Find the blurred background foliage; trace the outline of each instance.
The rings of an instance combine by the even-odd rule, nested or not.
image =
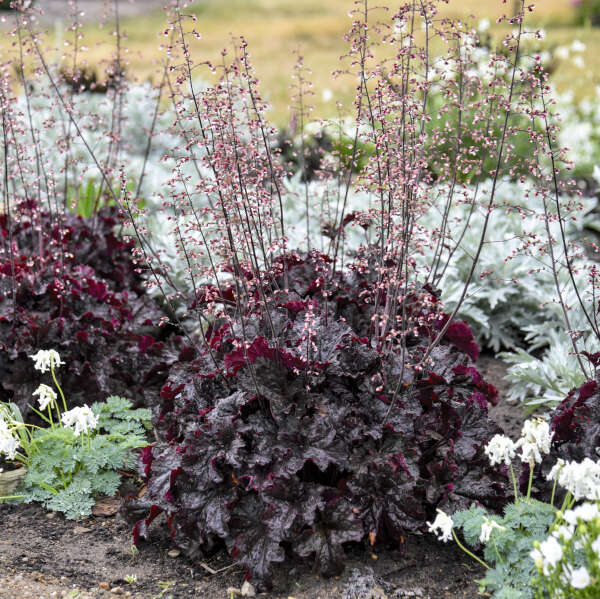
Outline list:
[[[338,116],[337,102],[341,102],[343,115],[351,108],[356,80],[348,76],[332,77],[332,72],[344,67],[344,61],[339,60],[347,48],[344,36],[350,25],[349,11],[353,8],[353,0],[195,0],[189,9],[198,17],[198,23],[188,22],[189,29],[195,28],[201,35],[201,39],[189,37],[195,63],[210,61],[219,65],[223,48],[232,48],[232,40],[243,34],[249,43],[250,52],[264,96],[273,106],[273,120],[280,125],[286,125],[289,117],[291,75],[298,51],[304,58],[305,65],[311,69],[315,93],[309,100],[315,108],[312,114],[314,118]],[[595,20],[589,17],[589,0],[540,0],[529,20],[529,27],[544,28],[544,40],[536,46],[535,51],[554,50],[559,47],[570,47],[576,39],[586,44],[578,67],[569,60],[559,60],[553,69],[552,82],[559,92],[572,91],[577,101],[595,93],[595,88],[600,82],[600,28],[594,27]],[[161,10],[148,10],[144,0],[135,0],[140,7],[140,15],[123,19],[121,25],[127,36],[127,72],[130,79],[158,81],[161,61],[164,57],[165,17]],[[501,38],[509,29],[506,25],[499,25],[494,22],[501,14],[510,14],[513,9],[513,0],[452,0],[442,8],[443,16],[458,16],[465,19],[476,13],[475,27],[481,19],[489,19],[491,23],[490,33],[493,39]],[[79,43],[87,48],[84,56],[90,66],[108,62],[113,51],[108,33],[114,27],[110,19],[103,28],[84,16],[83,38]],[[48,54],[68,51],[69,36],[63,32],[70,25],[66,13],[62,18],[46,19]],[[10,37],[0,40],[0,51],[3,61],[13,50]],[[213,76],[206,67],[198,66],[197,76],[211,81]],[[372,19],[384,18],[384,14],[373,11]],[[389,48],[384,46],[378,53],[389,52]],[[11,27],[9,17],[3,29]],[[393,6],[402,4],[398,1],[389,4]],[[37,2],[43,8],[44,0]]]

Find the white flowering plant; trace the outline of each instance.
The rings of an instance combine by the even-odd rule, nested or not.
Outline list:
[[[544,541],[536,543],[531,555],[537,569],[537,573],[532,582],[536,599],[595,599],[600,596],[600,512],[597,502],[586,502],[575,508],[558,512],[550,535]]]
[[[530,474],[526,495],[519,494],[513,461],[518,458],[533,473],[535,465],[541,463],[543,456],[549,453],[553,435],[546,420],[532,419],[524,422],[521,437],[515,442],[504,435],[495,435],[486,446],[485,451],[491,465],[509,469],[513,484],[514,502],[507,505],[502,515],[491,514],[481,506],[473,505],[470,509],[457,512],[451,518],[442,512],[430,526],[430,532],[441,532],[439,539],[446,541],[453,538],[462,549],[486,569],[485,576],[478,581],[481,592],[491,596],[495,599],[530,599],[534,597],[531,582],[536,567],[530,557],[534,542],[543,542],[555,520],[554,492],[550,504],[531,498],[533,478]],[[465,544],[474,550],[468,549],[461,541],[455,529],[461,529]],[[473,552],[483,548],[483,559]]]
[[[465,552],[486,568],[486,574],[479,582],[482,591],[496,599],[596,599],[600,594],[600,462],[586,458],[580,462],[558,459],[546,477],[553,485],[549,502],[544,502],[531,498],[534,469],[550,452],[553,435],[546,420],[532,419],[524,422],[521,436],[515,443],[505,435],[495,435],[486,446],[485,451],[491,465],[509,469],[513,480],[514,502],[506,506],[502,516],[489,514],[483,507],[474,505],[470,509],[456,513],[451,517],[440,511],[437,518],[429,527],[430,531],[439,534],[438,538],[445,542],[453,538]],[[513,462],[517,456],[530,473],[526,496],[519,495]],[[483,560],[464,546],[456,533],[456,529],[462,529],[462,536],[467,545],[476,550],[483,546]],[[555,502],[560,493],[561,509],[555,509]]]
[[[55,350],[42,351],[32,357],[38,370],[50,373],[54,383],[54,388],[42,383],[33,394],[39,409],[31,407],[45,425],[25,424],[16,404],[0,404],[0,457],[16,466],[23,466],[27,470],[22,485],[12,496],[0,497],[0,501],[23,502],[39,502],[48,509],[64,513],[67,518],[77,519],[89,516],[97,495],[113,496],[120,486],[122,469],[135,469],[135,450],[147,446],[146,433],[150,426],[150,410],[133,408],[132,403],[124,398],[113,396],[102,402],[67,409],[67,401],[56,377],[55,369],[64,364]]]

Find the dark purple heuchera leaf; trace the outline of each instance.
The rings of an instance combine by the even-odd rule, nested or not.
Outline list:
[[[325,303],[318,289],[324,258],[296,254],[283,257],[263,280],[274,279],[272,289],[284,290],[280,266],[287,265],[288,290],[271,293],[271,320],[266,324],[263,309],[245,315],[252,335],[244,349],[233,325],[217,323],[206,332],[211,351],[175,365],[161,394],[162,403],[153,416],[157,444],[141,456],[140,473],[149,489],[142,499],[127,499],[122,511],[136,527],[136,535],[145,534],[150,516],[164,510],[174,541],[191,555],[224,546],[260,587],[269,587],[273,563],[281,562],[286,554],[312,558],[325,576],[339,573],[344,564],[344,543],[366,540],[403,546],[406,533],[425,530],[438,505],[453,511],[475,500],[497,508],[503,505],[505,477],[490,469],[482,447],[498,430],[489,420],[486,407],[497,399],[497,391],[483,380],[473,365],[472,337],[462,324],[431,353],[429,368],[417,374],[410,366],[419,362],[439,329],[439,314],[426,312],[438,299],[429,288],[416,289],[404,309],[420,323],[408,337],[404,364],[399,349],[385,353],[372,335],[372,319],[377,286],[372,272],[357,269],[338,276]],[[313,325],[315,346],[307,342],[304,324],[309,318]],[[230,296],[228,303],[235,311],[235,295]],[[209,291],[197,295],[206,302]]]
[[[332,497],[319,515],[318,523],[303,533],[293,550],[302,557],[313,556],[318,570],[325,576],[332,576],[342,573],[344,566],[344,556],[343,543],[352,541],[359,542],[364,536],[363,524],[357,516],[355,509],[349,501],[340,497]]]
[[[145,290],[131,255],[132,244],[118,239],[112,231],[117,224],[115,209],[103,209],[97,214],[96,224],[67,214],[58,226],[56,219],[47,214],[41,215],[42,251],[40,256],[39,234],[28,219],[26,206],[20,206],[13,215],[21,217],[10,222],[13,245],[14,268],[9,252],[0,257],[0,399],[16,402],[27,417],[32,393],[41,382],[48,382],[46,377],[35,371],[30,356],[40,349],[56,349],[65,363],[57,373],[71,405],[90,403],[115,394],[130,398],[138,405],[152,405],[160,389],[166,382],[170,366],[179,359],[182,348],[180,341],[155,326],[163,314]],[[0,234],[7,237],[8,220],[3,214],[0,218]],[[16,295],[13,302],[13,269]]]
[[[249,493],[240,498],[231,511],[229,524],[231,533],[227,539],[227,546],[232,556],[237,562],[246,567],[253,579],[261,581],[269,581],[271,577],[272,564],[285,561],[285,553],[281,543],[287,532],[294,522],[294,518],[282,517],[282,511],[273,506],[264,503],[257,494]]]
[[[449,326],[445,334],[445,339],[450,343],[467,354],[475,362],[479,356],[480,350],[468,325],[462,321],[453,321]],[[448,320],[448,315],[444,315],[437,323],[437,327],[440,329],[445,325]]]

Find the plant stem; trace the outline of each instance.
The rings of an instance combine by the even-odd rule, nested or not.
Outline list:
[[[557,476],[555,479],[552,491],[550,504],[553,508],[554,506],[555,493],[557,485],[558,475]]]
[[[564,513],[564,512],[567,508],[567,506],[571,507],[572,495],[570,491],[569,491],[565,497],[560,511]]]
[[[530,463],[529,465],[530,469],[528,485],[527,494],[527,500],[529,500],[531,495],[531,491],[533,478],[534,468],[535,467],[534,463]]]
[[[67,410],[67,406],[65,397],[61,387],[58,382],[53,367],[50,368],[53,381],[58,390],[62,400],[63,406],[66,413]]]
[[[498,559],[500,563],[500,564],[504,565],[504,562],[498,550],[497,545],[497,544],[494,537],[493,532],[492,532],[491,536]]]
[[[451,530],[455,541],[461,550],[462,550],[468,555],[476,561],[487,569],[490,569],[490,566],[465,547],[459,540],[454,530]]]

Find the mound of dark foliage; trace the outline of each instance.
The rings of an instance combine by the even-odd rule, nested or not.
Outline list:
[[[102,209],[95,219],[86,220],[70,215],[59,221],[48,214],[40,215],[41,221],[32,223],[22,205],[16,220],[0,214],[0,232],[3,244],[0,256],[0,401],[15,401],[26,415],[35,388],[49,377],[34,370],[30,356],[40,349],[55,349],[65,363],[57,373],[70,405],[92,403],[112,395],[122,395],[140,404],[152,405],[167,377],[168,367],[178,358],[177,339],[170,339],[167,343],[159,338],[156,325],[162,314],[145,290],[131,255],[131,246],[115,235],[116,213],[113,209]]]
[[[239,348],[240,332],[235,324],[217,322],[208,332],[206,354],[175,366],[153,419],[158,442],[143,452],[139,468],[148,488],[142,499],[128,498],[122,511],[133,524],[135,544],[158,514],[165,511],[173,541],[191,556],[226,547],[235,561],[247,568],[254,582],[268,587],[273,564],[291,556],[312,558],[322,575],[335,575],[343,569],[345,542],[366,542],[402,546],[407,532],[422,531],[438,505],[451,512],[477,501],[498,507],[504,502],[504,477],[489,470],[482,447],[497,430],[488,418],[487,404],[496,400],[497,390],[484,382],[471,363],[478,350],[465,323],[455,323],[449,330],[449,337],[432,352],[433,364],[419,374],[407,366],[417,364],[444,320],[436,318],[408,337],[404,365],[399,347],[387,355],[370,337],[375,282],[370,272],[352,271],[339,277],[326,304],[321,291],[323,274],[314,257],[288,255],[285,260],[290,290],[273,292],[268,317],[258,309],[246,326],[247,349]],[[435,294],[424,287],[406,301],[406,313],[426,316],[424,306],[438,303]],[[265,279],[275,281],[273,288],[283,290],[281,262]],[[234,311],[236,302],[233,289],[220,292]],[[306,323],[312,322],[314,348],[306,339]]]

